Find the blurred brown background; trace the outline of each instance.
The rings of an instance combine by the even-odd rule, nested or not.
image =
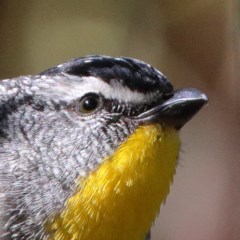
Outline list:
[[[43,1],[31,0],[0,0],[0,78],[7,78],[25,74],[35,74],[47,68],[70,59],[88,54],[102,54],[116,56],[127,56],[141,59],[155,66],[168,76],[176,88],[187,87],[198,87],[207,93],[210,100],[209,105],[200,112],[182,131],[182,153],[176,177],[166,204],[161,209],[161,214],[154,227],[153,234],[153,240],[240,240],[240,132],[239,123],[240,117],[239,52],[239,29],[240,9],[237,1],[229,0],[181,0],[155,0],[127,0],[118,1],[108,0],[103,1],[91,0],[48,0]]]

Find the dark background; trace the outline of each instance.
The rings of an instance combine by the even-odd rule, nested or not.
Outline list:
[[[208,106],[201,111],[182,131],[182,150],[175,180],[166,204],[161,209],[161,214],[154,227],[153,240],[238,240],[240,235],[240,131],[239,124],[240,120],[239,45],[239,5],[237,1],[231,0],[160,0],[156,1],[152,0],[128,0],[117,1],[109,0],[101,1],[81,0],[77,1],[55,0],[39,1],[35,0],[0,0],[0,79],[9,78],[20,75],[35,74],[50,67],[75,57],[92,54],[102,54],[114,56],[127,56],[141,59],[157,67],[169,78],[176,88],[189,87],[198,87],[207,93],[210,100]]]

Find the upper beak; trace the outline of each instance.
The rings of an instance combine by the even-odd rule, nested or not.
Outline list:
[[[175,91],[172,97],[158,105],[142,113],[136,117],[134,119],[142,123],[148,124],[151,123],[165,122],[169,125],[171,125],[177,129],[179,129],[191,119],[208,101],[207,96],[202,92],[198,90],[193,88],[187,89],[182,89]]]

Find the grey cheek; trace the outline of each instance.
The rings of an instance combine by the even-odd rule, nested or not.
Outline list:
[[[74,191],[77,178],[86,176],[103,162],[106,157],[111,155],[116,149],[134,130],[136,126],[132,124],[121,121],[121,119],[115,120],[109,115],[105,113],[91,118],[86,121],[75,115],[63,110],[56,113],[49,110],[42,111],[36,111],[31,108],[24,107],[19,109],[18,113],[8,117],[8,138],[0,148],[6,152],[1,155],[1,168],[0,172],[1,182],[4,183],[5,194],[0,201],[0,205],[4,204],[4,212],[7,222],[8,229],[14,232],[22,232],[23,236],[39,235],[44,234],[43,225],[45,220],[49,215],[53,215],[63,207],[66,200]],[[4,201],[9,201],[6,209]],[[12,209],[14,209],[16,216],[13,215]]]

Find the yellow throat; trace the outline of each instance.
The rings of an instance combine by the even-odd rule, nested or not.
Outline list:
[[[68,199],[62,212],[56,215],[52,220],[48,222],[46,227],[50,235],[49,239],[54,240],[144,240],[146,234],[150,229],[151,225],[159,211],[160,206],[167,196],[172,179],[174,174],[180,146],[179,138],[176,130],[172,128],[163,128],[159,125],[151,125],[149,126],[141,126],[124,142],[120,146],[115,153],[104,161],[97,170],[84,179],[79,179],[77,188],[78,190]]]

